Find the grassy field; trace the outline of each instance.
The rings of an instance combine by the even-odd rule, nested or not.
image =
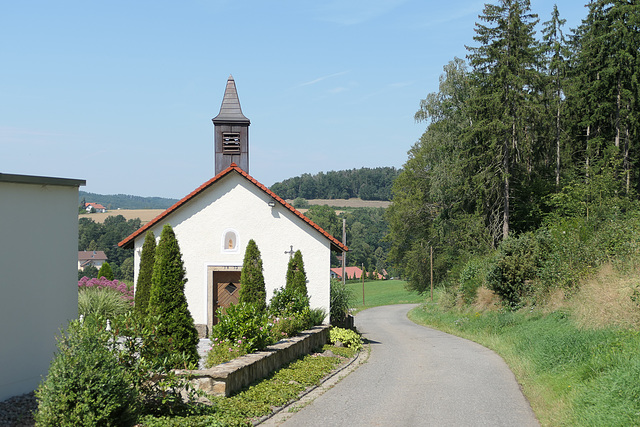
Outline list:
[[[364,305],[363,302],[363,287],[362,282],[347,283],[347,287],[350,289],[354,296],[352,306],[357,312],[367,308],[378,306],[395,304],[416,303],[421,303],[425,301],[425,296],[422,296],[417,293],[408,291],[405,287],[406,282],[399,280],[380,280],[376,281],[364,281]]]
[[[121,215],[127,220],[140,218],[143,225],[149,222],[164,211],[164,209],[121,209],[117,210],[114,210],[103,213],[79,214],[79,218],[88,218],[97,223],[103,223],[107,217]]]

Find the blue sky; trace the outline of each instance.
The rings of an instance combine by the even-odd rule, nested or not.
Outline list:
[[[85,179],[85,191],[106,194],[126,194],[180,198],[213,176],[213,117],[218,114],[228,75],[234,75],[243,112],[249,118],[250,174],[267,186],[297,175],[363,167],[402,166],[409,150],[426,128],[412,119],[422,98],[437,90],[442,67],[453,58],[466,56],[465,44],[473,46],[474,25],[485,1],[378,0],[168,1],[4,1],[0,13],[0,172]],[[566,31],[577,26],[587,13],[586,0],[558,0],[561,17],[567,18]],[[532,0],[532,11],[539,14],[541,22],[548,20],[555,1]]]

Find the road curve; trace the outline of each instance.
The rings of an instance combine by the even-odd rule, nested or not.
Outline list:
[[[372,343],[369,360],[325,393],[286,420],[282,426],[486,426],[540,426],[537,421],[514,376],[505,363],[497,354],[473,342],[413,323],[407,317],[407,312],[417,305],[397,305],[371,308],[356,315],[356,328]]]

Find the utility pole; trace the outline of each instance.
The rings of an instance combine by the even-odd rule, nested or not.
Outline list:
[[[361,274],[362,280],[362,289],[363,307],[365,304],[365,295],[364,278],[364,265],[362,262],[362,270]]]
[[[342,279],[343,287],[346,283],[345,273],[346,267],[346,253],[344,250],[342,253]],[[342,238],[342,242],[346,247],[346,218],[343,218],[343,229]]]
[[[433,302],[433,246],[430,246],[430,273],[431,293],[431,302]]]

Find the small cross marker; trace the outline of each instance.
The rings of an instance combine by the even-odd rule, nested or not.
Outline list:
[[[290,249],[291,250],[283,252],[286,254],[289,254],[290,259],[291,259],[294,253],[293,248],[292,244],[291,246],[290,244]]]

